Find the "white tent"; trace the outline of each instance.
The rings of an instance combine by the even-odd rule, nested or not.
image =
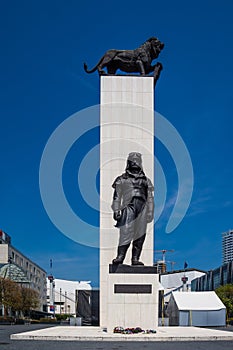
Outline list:
[[[167,307],[167,313],[169,317],[169,325],[178,326],[224,326],[226,321],[226,309],[223,303],[218,297],[214,291],[210,291],[208,292],[173,292]]]

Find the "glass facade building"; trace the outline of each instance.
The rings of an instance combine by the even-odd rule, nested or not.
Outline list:
[[[233,230],[229,230],[229,231],[222,233],[222,263],[224,264],[228,263],[228,262],[233,260]]]
[[[209,271],[203,276],[193,280],[191,283],[191,290],[194,291],[210,291],[214,290],[220,286],[220,285],[233,284],[233,260],[213,270]]]

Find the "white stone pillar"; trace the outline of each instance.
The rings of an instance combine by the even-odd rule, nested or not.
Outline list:
[[[146,175],[154,183],[154,77],[130,76],[101,76],[100,80],[101,86],[100,102],[101,106],[100,113],[100,326],[107,327],[109,322],[109,299],[108,295],[109,291],[109,265],[116,256],[117,248],[118,244],[119,230],[114,227],[115,221],[113,220],[111,207],[113,192],[112,183],[117,176],[122,174],[125,170],[127,157],[130,152],[138,152],[142,153],[143,169]],[[153,266],[153,251],[154,241],[153,223],[149,223],[147,229],[147,234],[140,260],[146,265]],[[130,246],[124,263],[130,265],[131,255],[131,248]]]

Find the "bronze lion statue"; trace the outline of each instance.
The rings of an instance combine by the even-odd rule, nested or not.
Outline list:
[[[143,44],[138,48],[134,50],[120,50],[112,49],[107,51],[100,60],[95,67],[89,70],[86,63],[84,63],[84,70],[88,73],[92,73],[97,70],[98,70],[99,75],[106,74],[105,70],[102,68],[106,68],[108,74],[114,75],[119,68],[122,72],[133,73],[140,73],[140,75],[145,75],[154,72],[158,75],[163,66],[159,63],[151,65],[152,61],[158,57],[161,51],[164,47],[164,44],[155,37],[151,37]]]

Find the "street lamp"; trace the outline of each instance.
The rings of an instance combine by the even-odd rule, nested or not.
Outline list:
[[[60,316],[61,314],[61,298],[62,292],[62,288],[60,288]]]

